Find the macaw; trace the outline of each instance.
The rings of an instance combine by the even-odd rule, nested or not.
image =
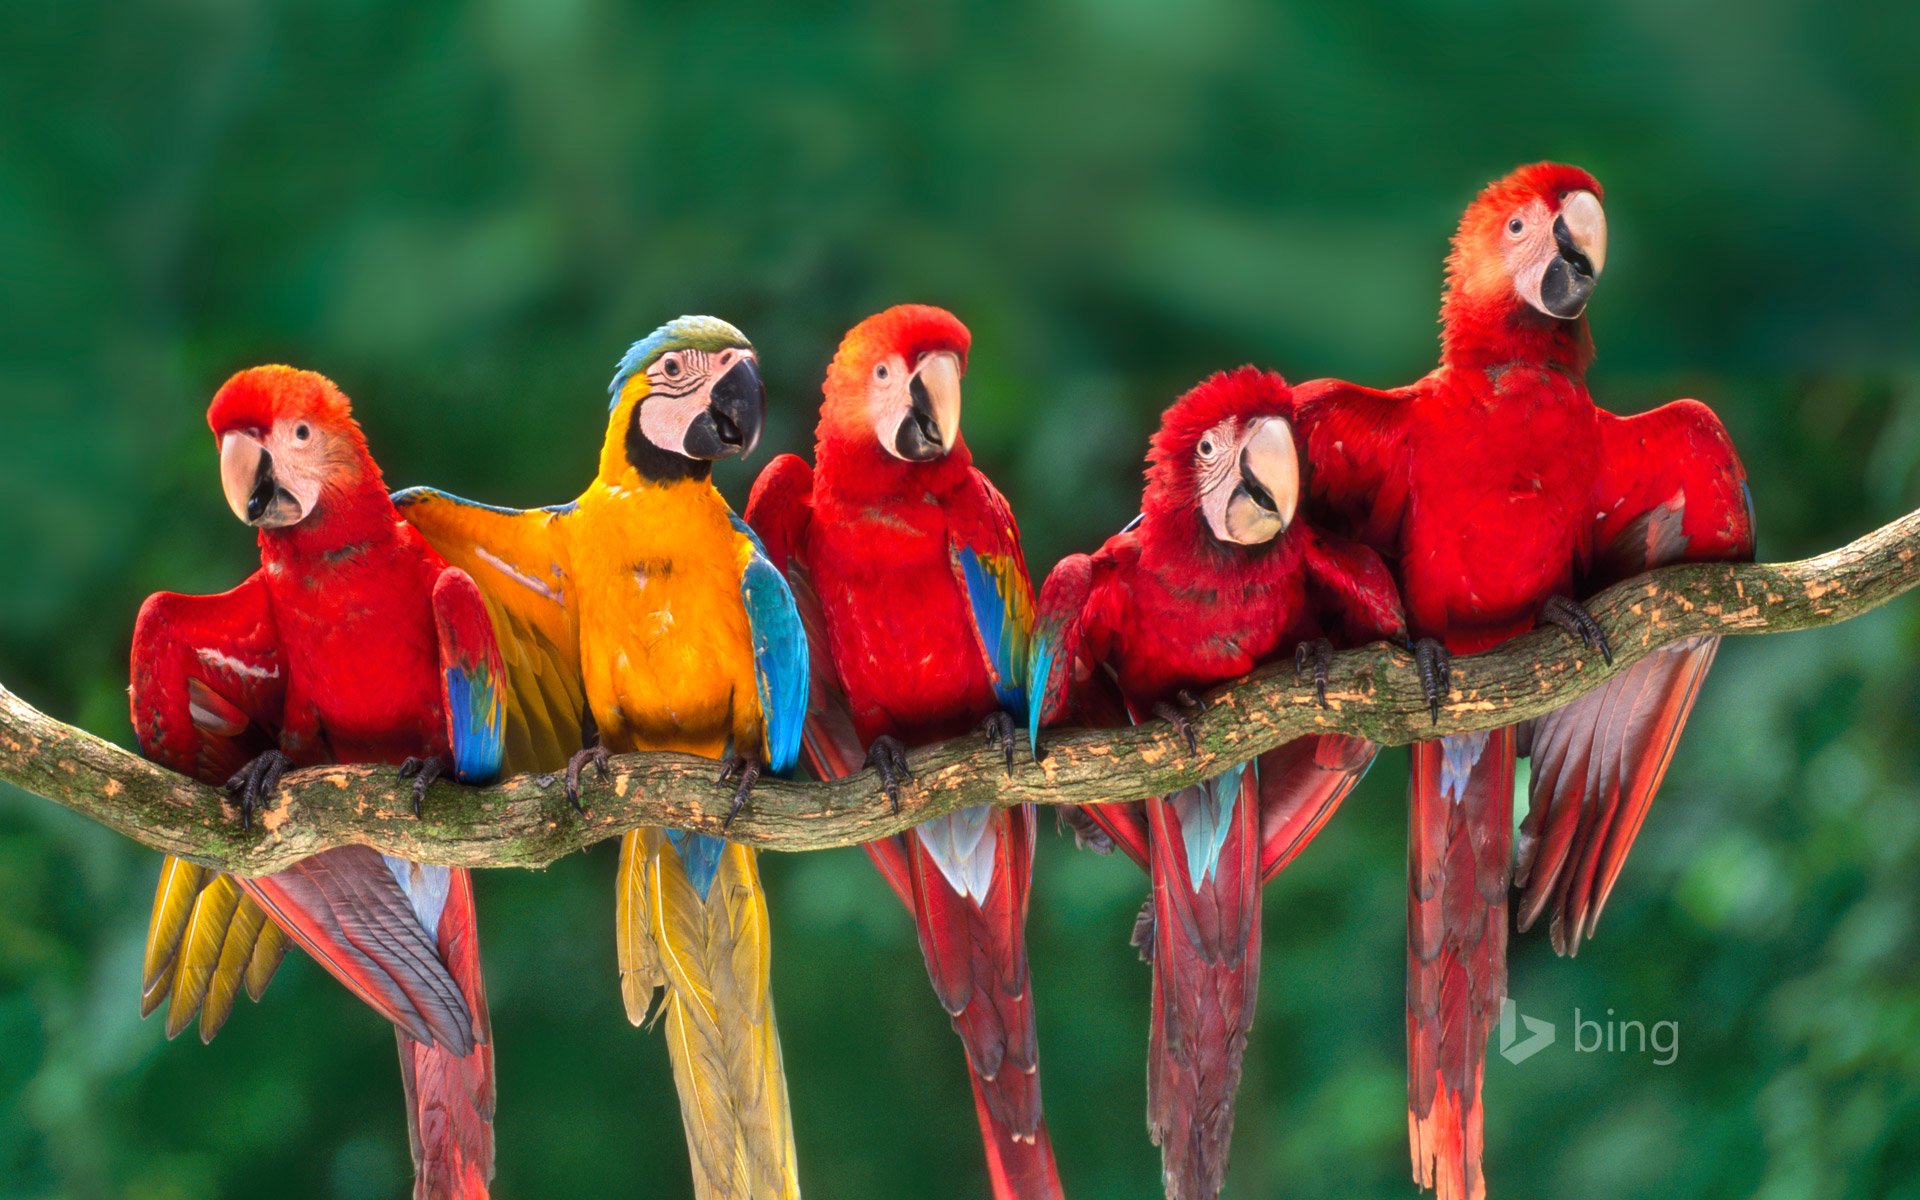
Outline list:
[[[1239,677],[1276,656],[1294,655],[1297,671],[1311,669],[1323,704],[1332,649],[1405,635],[1399,598],[1386,567],[1373,552],[1296,520],[1302,473],[1293,428],[1293,394],[1279,375],[1247,367],[1205,379],[1169,407],[1152,442],[1141,516],[1094,554],[1069,556],[1053,568],[1042,590],[1031,665],[1030,737],[1038,748],[1042,723],[1122,724],[1160,715],[1192,744],[1193,692]],[[1152,892],[1135,934],[1153,973],[1148,1092],[1148,1129],[1162,1149],[1165,1190],[1173,1200],[1212,1200],[1223,1186],[1242,1060],[1254,1014],[1260,951],[1260,889],[1305,848],[1372,764],[1375,744],[1351,735],[1306,736],[1174,795],[1136,804],[1092,805],[1086,813],[1152,877]]]
[[[746,514],[798,595],[813,640],[814,698],[805,744],[810,766],[821,778],[837,778],[873,762],[897,811],[901,785],[910,779],[904,750],[984,727],[1011,767],[1017,722],[1025,719],[1025,670],[1034,601],[1013,515],[1004,498],[975,466],[960,434],[961,388],[971,334],[951,313],[928,305],[900,305],[868,318],[847,333],[827,371],[813,468],[792,454],[770,462],[754,485]],[[998,1200],[1059,1197],[1061,1186],[1041,1107],[1036,1029],[1025,941],[1035,830],[1031,808],[980,808],[944,816],[865,848],[912,917],[934,990],[964,1045],[992,1191]]]
[[[1298,389],[1311,469],[1311,506],[1378,549],[1395,565],[1433,712],[1448,692],[1448,656],[1485,649],[1547,621],[1610,660],[1611,649],[1578,598],[1665,562],[1750,560],[1754,526],[1744,472],[1722,423],[1704,404],[1684,399],[1632,418],[1597,409],[1584,383],[1593,350],[1584,309],[1606,262],[1607,229],[1598,182],[1579,168],[1543,162],[1521,168],[1485,188],[1463,216],[1448,259],[1440,367],[1411,386],[1384,392],[1326,379]],[[1568,955],[1592,932],[1655,793],[1718,643],[1703,637],[1656,652],[1575,703],[1519,727],[1445,738],[1414,747],[1410,804],[1408,998],[1409,1116],[1415,1179],[1447,1200],[1483,1196],[1481,1091],[1487,1035],[1504,1000],[1509,879],[1521,888],[1517,926],[1523,932],[1550,909],[1553,947]],[[1512,810],[1516,755],[1532,755],[1530,802],[1513,865]]]
[[[739,330],[711,317],[681,317],[634,344],[617,366],[597,475],[576,501],[528,512],[489,507],[425,488],[398,494],[400,509],[448,559],[471,570],[489,600],[509,677],[509,768],[566,771],[575,803],[580,772],[615,752],[670,749],[724,761],[721,779],[738,781],[727,820],[740,810],[763,771],[786,775],[797,764],[809,677],[806,637],[786,583],[710,480],[712,462],[751,451],[762,429],[765,398],[755,350]],[[616,922],[619,978],[627,1016],[636,1026],[663,1014],[698,1196],[705,1200],[771,1200],[799,1195],[787,1091],[769,987],[768,917],[752,849],[719,837],[646,828],[624,836],[618,869]]]
[[[244,824],[273,827],[270,799],[286,769],[328,763],[394,763],[411,780],[415,814],[430,782],[443,774],[474,785],[494,779],[502,764],[504,671],[480,592],[465,572],[448,566],[396,512],[344,395],[320,374],[271,365],[239,372],[219,390],[209,411],[226,499],[240,521],[257,529],[262,567],[233,590],[211,597],[156,593],[141,608],[132,643],[131,717],[142,751],[151,759],[231,792]],[[290,939],[396,1027],[419,1200],[485,1198],[493,1171],[494,1063],[468,872],[418,864],[358,846],[324,851],[281,873],[252,878],[223,874],[174,857],[165,861],[156,895],[143,975],[143,1016],[165,1003],[169,1038],[197,1019],[203,1041],[218,1032],[243,985],[257,1001]]]

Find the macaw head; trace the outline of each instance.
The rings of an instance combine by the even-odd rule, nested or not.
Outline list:
[[[1548,318],[1567,322],[1581,315],[1606,262],[1607,228],[1599,184],[1589,173],[1572,166],[1544,162],[1522,167],[1485,188],[1463,215],[1449,261],[1449,292],[1468,303],[1498,309],[1523,305]]]
[[[1184,394],[1167,409],[1151,444],[1142,512],[1146,520],[1168,530],[1198,526],[1217,544],[1256,547],[1272,542],[1293,523],[1301,491],[1301,467],[1292,424],[1292,391],[1280,375],[1249,366],[1213,375]]]
[[[613,480],[629,467],[645,479],[661,482],[706,477],[713,461],[751,452],[765,424],[765,389],[753,346],[737,328],[713,317],[683,315],[635,343],[621,360],[611,383],[609,421],[602,454],[602,478]]]
[[[818,437],[823,444],[878,446],[885,454],[903,462],[922,463],[942,459],[960,446],[961,386],[971,337],[967,327],[945,309],[911,303],[892,307],[857,324],[843,339],[827,373]]]
[[[249,368],[232,376],[216,393],[207,415],[219,449],[223,490],[233,513],[246,524],[265,530],[292,528],[344,501],[385,494],[384,485],[347,400],[334,383],[320,374],[278,365]]]

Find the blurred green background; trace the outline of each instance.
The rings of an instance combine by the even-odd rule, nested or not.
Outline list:
[[[278,359],[326,371],[352,395],[390,478],[518,505],[571,498],[592,472],[610,369],[628,342],[681,311],[723,314],[754,336],[770,378],[772,425],[757,462],[719,472],[736,503],[768,453],[807,446],[821,373],[841,330],[875,308],[911,298],[952,306],[975,330],[966,436],[1021,513],[1034,569],[1096,542],[1132,514],[1143,442],[1157,409],[1203,371],[1244,361],[1395,385],[1431,365],[1443,240],[1476,186],[1519,162],[1552,156],[1587,165],[1607,185],[1613,254],[1593,308],[1598,398],[1621,412],[1692,394],[1720,410],[1750,465],[1765,559],[1824,550],[1920,504],[1920,8],[1793,2],[1274,4],[1245,0],[799,5],[758,0],[634,8],[598,0],[300,4],[15,0],[0,31],[0,680],[48,711],[123,742],[129,625],[150,590],[220,590],[249,570],[254,546],[221,503],[203,406],[233,369]],[[1910,599],[1838,629],[1728,644],[1596,944],[1565,962],[1534,937],[1516,943],[1512,993],[1561,1038],[1522,1066],[1489,1063],[1489,1165],[1495,1196],[1920,1197],[1920,604]],[[136,1020],[137,965],[156,856],[44,801],[4,792],[0,812],[0,1194],[35,1198],[391,1197],[409,1173],[390,1033],[299,955],[209,1049]],[[1269,890],[1265,969],[1228,1192],[1231,1198],[1409,1196],[1402,1101],[1404,754],[1392,752],[1306,857]],[[767,857],[781,1017],[808,1193],[838,1199],[985,1195],[959,1049],[930,995],[908,923],[858,851]],[[661,1039],[626,1026],[613,983],[611,845],[541,873],[487,872],[478,880],[498,1052],[501,1196],[687,1196],[683,1144]],[[1158,1164],[1142,1125],[1147,974],[1125,944],[1144,878],[1046,837],[1031,916],[1048,1108],[1069,1193],[1086,1199],[1154,1196]],[[1680,1024],[1678,1061],[1571,1048],[1573,1011]]]

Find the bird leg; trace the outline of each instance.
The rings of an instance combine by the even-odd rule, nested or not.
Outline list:
[[[1414,642],[1412,649],[1424,697],[1428,705],[1432,722],[1436,724],[1441,703],[1450,691],[1451,654],[1437,639],[1421,638]]]
[[[914,777],[906,759],[904,744],[889,735],[880,735],[870,746],[864,765],[873,767],[877,772],[894,814],[900,813],[900,796],[902,784],[913,782]]]
[[[750,797],[753,787],[764,771],[764,765],[757,756],[736,754],[726,758],[716,782],[724,784],[737,779],[738,783],[727,813],[722,822],[723,833],[729,828]]]
[[[1016,722],[1013,715],[1004,710],[997,710],[987,716],[982,726],[988,747],[999,747],[1003,752],[1007,777],[1012,778],[1016,747]]]
[[[237,802],[241,811],[244,831],[250,831],[252,814],[256,807],[262,807],[277,789],[282,777],[293,765],[292,760],[275,748],[254,757],[230,777],[223,789]]]
[[[589,764],[593,765],[600,780],[606,781],[611,777],[608,765],[610,754],[604,745],[595,744],[577,751],[570,757],[566,770],[566,790],[567,798],[577,814],[584,815],[584,808],[579,798],[580,790],[580,779],[584,768]]]
[[[1300,643],[1295,650],[1296,682],[1310,667],[1318,705],[1324,709],[1328,707],[1327,690],[1330,668],[1334,652],[1331,641],[1324,637]]]
[[[1100,855],[1112,854],[1114,844],[1110,835],[1077,805],[1055,805],[1056,829],[1065,828],[1072,832],[1078,848]]]
[[[1206,705],[1189,691],[1182,689],[1175,693],[1172,702],[1164,700],[1154,704],[1152,714],[1169,722],[1177,733],[1186,743],[1190,754],[1198,754],[1197,736],[1192,726],[1192,718],[1205,710]]]
[[[1580,603],[1564,596],[1555,595],[1549,598],[1542,607],[1539,618],[1542,623],[1555,625],[1584,644],[1588,649],[1599,652],[1608,666],[1612,665],[1611,648],[1605,633],[1587,609]]]
[[[454,770],[452,762],[444,756],[407,757],[400,766],[398,772],[400,779],[412,779],[412,803],[414,816],[419,819],[421,815],[424,796],[432,783],[443,776],[451,776]]]

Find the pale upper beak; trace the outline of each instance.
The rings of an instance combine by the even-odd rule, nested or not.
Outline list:
[[[230,432],[222,437],[220,445],[220,466],[223,492],[231,510],[243,523],[260,528],[279,528],[299,523],[312,508],[312,500],[301,500],[276,473],[273,456],[262,442],[248,433]]]
[[[1540,277],[1538,307],[1549,315],[1563,319],[1577,318],[1583,311],[1604,266],[1607,246],[1607,231],[1604,212],[1597,197],[1589,191],[1577,191],[1566,197],[1553,224],[1554,252]]]
[[[928,461],[950,452],[958,440],[961,412],[961,371],[958,354],[940,351],[925,355],[909,377],[907,389],[909,403],[894,434],[892,448],[899,457],[912,461]]]
[[[1226,476],[1221,486],[1230,488],[1225,503],[1208,514],[1216,537],[1243,545],[1256,545],[1273,540],[1291,523],[1297,508],[1300,486],[1298,454],[1290,423],[1283,418],[1269,417],[1256,420],[1241,441],[1236,473]]]
[[[1603,208],[1597,196],[1587,191],[1577,191],[1568,196],[1561,206],[1560,220],[1565,224],[1567,234],[1575,249],[1587,259],[1591,266],[1591,273],[1596,277],[1603,273],[1607,251],[1607,225]]]

